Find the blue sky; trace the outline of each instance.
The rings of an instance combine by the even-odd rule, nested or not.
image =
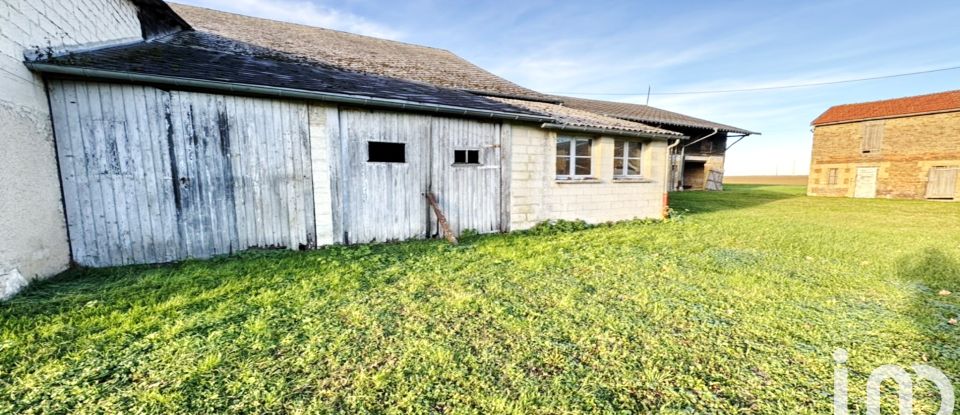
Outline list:
[[[261,17],[303,23],[448,49],[503,77],[536,90],[601,99],[643,103],[648,84],[654,93],[748,88],[843,80],[960,66],[960,3],[954,1],[671,1],[444,1],[422,0],[387,1],[367,0],[179,0],[179,2]],[[652,95],[651,105],[764,133],[739,142],[728,154],[727,174],[807,174],[811,140],[809,122],[831,105],[960,89],[960,69],[910,77],[787,90],[697,95]]]

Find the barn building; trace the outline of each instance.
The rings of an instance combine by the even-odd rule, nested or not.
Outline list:
[[[940,93],[864,103],[833,106],[812,122],[814,135],[808,190],[808,195],[869,198],[956,200],[960,194],[960,181],[957,176],[960,169],[960,90]]]
[[[586,110],[506,81],[444,50],[150,0],[45,0],[11,7],[0,18],[5,30],[10,27],[0,73],[11,87],[0,92],[0,115],[8,127],[2,137],[4,197],[0,204],[0,296],[17,291],[27,280],[51,275],[74,263],[86,266],[108,266],[202,258],[257,247],[307,249],[321,246],[458,235],[465,230],[487,233],[527,229],[544,220],[577,219],[596,222],[662,217],[670,184],[670,154],[690,138],[685,132]]]
[[[173,9],[199,30],[310,58],[353,70],[473,92],[487,96],[556,103],[566,107],[602,116],[640,123],[679,133],[687,137],[682,144],[671,149],[669,190],[721,190],[726,150],[747,136],[759,133],[645,105],[542,94],[520,86],[492,74],[448,51],[439,49],[299,25],[244,16],[191,6],[172,4]]]

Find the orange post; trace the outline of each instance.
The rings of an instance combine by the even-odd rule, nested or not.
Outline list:
[[[667,219],[669,216],[669,194],[668,192],[664,192],[663,197],[662,219]]]

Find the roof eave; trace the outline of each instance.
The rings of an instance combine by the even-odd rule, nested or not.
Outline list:
[[[653,119],[646,119],[639,117],[634,117],[622,116],[614,114],[603,114],[607,116],[641,123],[665,125],[676,127],[689,128],[697,128],[711,130],[715,128],[719,131],[731,133],[753,135],[761,135],[761,133],[729,126],[710,126],[679,123]]]
[[[613,136],[636,138],[643,138],[667,140],[689,138],[681,134],[669,134],[649,132],[622,130],[603,128],[579,126],[553,123],[543,123],[540,128],[551,130],[590,134],[595,134]]]
[[[870,121],[891,119],[912,117],[917,116],[932,115],[945,113],[960,112],[960,108],[956,108],[952,109],[942,110],[893,115],[861,118],[854,119],[817,123],[816,120],[812,121],[810,125],[816,127],[832,125]]]
[[[154,75],[69,66],[58,65],[40,62],[24,62],[29,69],[39,73],[65,75],[85,78],[164,85],[183,88],[198,88],[240,94],[248,94],[295,99],[300,99],[394,109],[507,120],[534,122],[553,122],[554,118],[531,114],[526,114],[417,102],[402,100],[327,92],[313,91],[281,87],[238,83],[163,75]]]

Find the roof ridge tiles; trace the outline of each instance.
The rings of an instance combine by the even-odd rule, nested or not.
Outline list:
[[[923,114],[960,111],[960,89],[925,94],[855,103],[842,104],[831,106],[810,123],[815,126],[819,125],[834,124],[878,119],[895,118]]]

